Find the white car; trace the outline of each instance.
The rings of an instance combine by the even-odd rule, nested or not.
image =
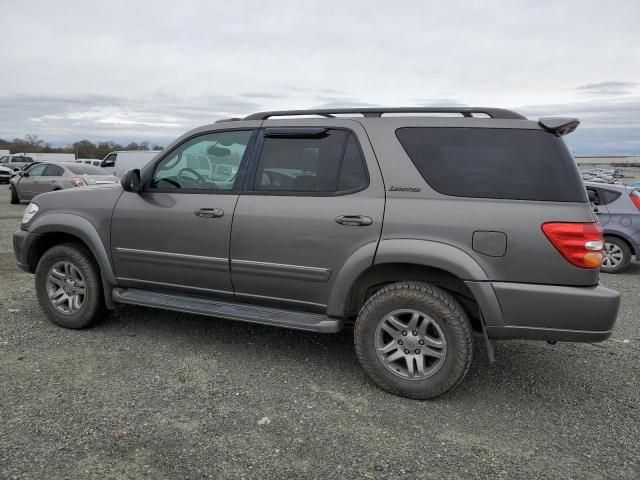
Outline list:
[[[13,173],[12,169],[9,168],[4,166],[0,166],[0,183],[9,183],[12,172]]]

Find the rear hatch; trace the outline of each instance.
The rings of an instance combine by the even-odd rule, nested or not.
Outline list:
[[[422,119],[394,119],[392,130],[401,150],[391,152],[388,147],[381,166],[388,181],[388,201],[382,238],[423,238],[455,246],[472,256],[482,267],[490,280],[498,281],[580,286],[595,285],[598,281],[598,261],[601,256],[600,228],[589,206],[585,188],[574,160],[560,136],[573,130],[578,123],[562,130],[563,122],[557,122],[553,130],[526,120],[508,121],[489,119],[456,119],[439,121]],[[404,153],[416,169],[405,173],[398,161]],[[394,185],[417,186],[419,193],[394,191]],[[378,135],[373,135],[374,143],[384,139]]]

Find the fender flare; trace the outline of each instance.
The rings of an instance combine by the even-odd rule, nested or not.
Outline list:
[[[95,227],[90,221],[83,217],[77,215],[64,213],[50,213],[40,216],[36,216],[28,227],[28,231],[34,233],[44,235],[48,233],[65,233],[79,238],[90,250],[99,266],[105,295],[105,301],[110,309],[113,305],[111,293],[111,289],[117,284],[114,272],[107,249],[100,237]]]
[[[446,244],[433,241],[413,239],[388,239],[380,241],[376,248],[376,243],[372,242],[361,247],[350,256],[339,271],[333,284],[327,308],[327,314],[331,316],[340,316],[345,314],[344,307],[348,302],[351,288],[363,272],[372,266],[390,263],[405,263],[436,268],[449,272],[464,281],[483,282],[489,280],[487,274],[475,259],[459,248]]]

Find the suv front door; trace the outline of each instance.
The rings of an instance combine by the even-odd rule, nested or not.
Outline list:
[[[243,177],[241,168],[247,160],[254,133],[252,125],[245,122],[246,129],[206,132],[186,139],[148,168],[153,170],[141,193],[123,192],[115,207],[112,220],[111,251],[118,282],[121,286],[165,290],[177,290],[200,295],[233,298],[229,267],[229,240],[233,215]],[[223,181],[212,179],[216,166],[221,163],[234,165],[240,173]],[[192,169],[189,162],[193,155],[206,160],[210,169]]]
[[[263,129],[256,148],[257,152],[245,182],[245,189],[239,198],[234,217],[231,241],[231,273],[236,296],[241,301],[298,308],[313,311],[324,311],[336,276],[347,259],[359,248],[369,245],[374,253],[381,232],[385,194],[379,167],[363,127],[358,123],[350,120],[332,121],[332,127],[326,127],[321,120],[267,120],[268,128]]]

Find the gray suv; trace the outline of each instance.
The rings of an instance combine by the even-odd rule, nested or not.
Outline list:
[[[610,337],[619,306],[619,294],[598,284],[599,268],[603,259],[603,237],[575,164],[560,136],[575,130],[578,120],[551,118],[531,121],[512,111],[490,108],[372,108],[264,112],[191,130],[162,151],[141,170],[128,170],[120,185],[68,190],[43,194],[27,207],[21,228],[13,237],[18,267],[35,274],[36,291],[42,309],[54,323],[67,328],[85,328],[119,304],[133,304],[324,333],[353,329],[356,354],[368,377],[388,392],[416,399],[433,398],[461,383],[474,356],[474,331],[480,333],[491,355],[491,340],[512,339],[594,342]],[[233,174],[218,176],[222,165]]]

